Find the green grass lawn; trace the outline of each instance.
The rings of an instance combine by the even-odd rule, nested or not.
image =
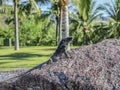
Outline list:
[[[10,48],[11,47],[0,47],[0,70],[12,70],[18,68],[31,68],[49,59],[50,57],[54,52],[56,48],[56,47],[47,46],[41,47],[43,46],[40,46],[36,47],[28,47],[20,48],[20,50],[18,51],[14,51],[14,47]]]
[[[0,70],[13,70],[17,68],[31,68],[43,62],[47,61],[54,52],[56,48],[57,47],[49,46],[38,46],[36,47],[28,47],[20,48],[20,50],[19,51],[15,51],[14,48],[15,47],[0,47]],[[73,47],[71,48],[75,48],[77,47]]]

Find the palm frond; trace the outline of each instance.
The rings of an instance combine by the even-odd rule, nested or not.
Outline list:
[[[34,9],[38,15],[40,15],[40,11],[41,13],[40,9],[35,1],[36,0],[29,0]]]

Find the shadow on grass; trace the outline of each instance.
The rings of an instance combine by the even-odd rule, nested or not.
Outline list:
[[[0,66],[2,64],[12,63],[10,62],[0,62]]]
[[[14,54],[4,55],[0,55],[0,60],[1,60],[5,59],[4,60],[7,58],[21,60],[22,59],[36,57],[50,57],[51,54],[46,54],[48,55],[42,54],[38,54],[24,53],[12,53]],[[2,59],[1,58],[2,56]]]

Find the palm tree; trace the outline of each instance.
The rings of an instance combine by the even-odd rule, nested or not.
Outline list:
[[[20,0],[13,0],[14,6],[14,18],[15,32],[15,36],[14,34],[15,38],[15,50],[19,50],[19,36],[18,23],[18,14],[17,5]],[[34,7],[34,11],[37,11],[34,13],[38,13],[36,14],[40,15],[40,11],[35,1],[42,3],[44,3],[48,1],[49,0],[29,0],[29,1],[31,5],[33,9]],[[8,0],[2,0],[1,0],[0,4],[4,4],[2,3]],[[9,2],[10,1],[8,1],[8,2]]]
[[[15,32],[14,30],[15,34],[14,32],[15,42],[15,50],[19,50],[19,38],[18,25],[18,16],[17,5],[19,1],[20,0],[13,0],[14,4],[14,24]],[[0,2],[3,3],[3,1]]]
[[[98,15],[101,15],[99,14],[98,13],[98,8],[96,8],[96,11],[95,9],[93,13],[92,11],[94,7],[96,2],[95,1],[93,2],[90,0],[72,0],[72,1],[76,7],[77,11],[77,13],[78,17],[75,19],[78,23],[78,27],[82,29],[83,33],[83,44],[88,44],[88,38],[87,33],[90,32],[89,29],[91,25],[91,24]]]
[[[112,4],[107,4],[103,6],[103,9],[106,10],[106,11],[110,18],[109,17],[110,23],[111,23],[115,24],[113,25],[116,26],[116,29],[120,36],[120,0],[111,0]]]
[[[60,41],[65,38],[69,36],[69,26],[68,13],[68,0],[56,0],[58,1],[57,4],[58,8],[59,6],[58,13],[58,18],[57,16],[58,20],[58,22],[59,26],[58,24],[59,30],[59,41]],[[70,48],[68,44],[67,48],[69,51]],[[55,0],[53,0],[55,1],[57,1]]]
[[[58,2],[54,1],[56,0],[51,0],[52,4],[51,9],[51,13],[54,17],[55,15],[56,28],[56,45],[58,45],[59,40],[60,36],[59,38],[60,34],[59,36],[60,28],[60,9],[58,5]]]
[[[14,4],[14,18],[15,22],[14,20],[15,25],[14,23],[15,27],[15,50],[19,50],[19,36],[18,23],[18,18],[17,5],[20,0],[13,0]],[[36,6],[36,2],[33,0],[29,0],[29,1],[31,4],[35,9],[39,16],[40,12],[40,11],[37,5]]]
[[[105,9],[110,17],[110,21],[112,21],[116,23],[120,22],[120,1],[118,0],[115,1],[111,0],[112,4],[110,5],[111,4],[106,4],[106,7],[105,5],[103,9]],[[108,7],[110,8],[107,8]]]
[[[112,4],[107,3],[107,4],[103,6],[104,8],[102,9],[105,9],[110,17],[110,19],[111,19],[116,22],[120,21],[119,14],[120,16],[120,0],[111,0]]]
[[[69,27],[68,12],[68,0],[52,0],[53,5],[52,9],[54,10],[56,18],[56,38],[57,42],[59,42],[64,38],[68,37],[69,35]],[[58,36],[59,34],[59,38]]]

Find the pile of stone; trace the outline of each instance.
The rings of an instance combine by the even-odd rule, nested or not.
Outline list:
[[[47,65],[48,66],[44,66],[41,70],[37,69],[36,69],[25,75],[21,77],[16,78],[11,80],[5,81],[0,83],[0,90],[120,90],[120,40],[111,39],[109,40],[105,40],[97,44],[93,45],[83,46],[79,48],[74,49],[69,52],[69,57],[64,56],[66,55],[61,55],[56,58],[58,60],[57,61]]]

